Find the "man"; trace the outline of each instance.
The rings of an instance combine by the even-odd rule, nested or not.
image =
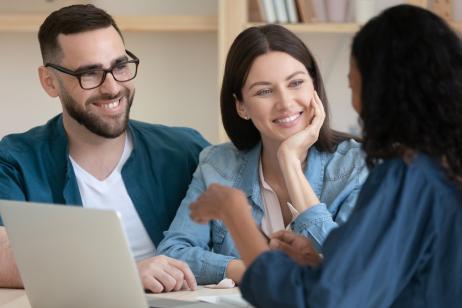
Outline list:
[[[136,76],[139,59],[125,48],[122,34],[110,15],[91,5],[75,5],[63,8],[50,14],[40,28],[38,35],[44,64],[37,70],[43,89],[52,97],[59,97],[63,108],[63,113],[50,120],[46,125],[34,128],[26,133],[6,136],[0,143],[0,198],[82,206],[92,208],[114,209],[120,211],[144,287],[153,292],[177,290],[185,286],[195,288],[196,284],[193,274],[185,263],[163,256],[155,256],[155,248],[162,238],[162,232],[167,229],[185,193],[197,164],[199,151],[208,144],[196,131],[184,128],[172,128],[129,120],[129,114],[135,91],[133,80]],[[7,235],[0,217],[0,287],[22,287],[22,283],[8,243]]]

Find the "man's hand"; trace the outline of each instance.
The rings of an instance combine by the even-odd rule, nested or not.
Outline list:
[[[5,227],[0,226],[0,288],[23,288],[23,284],[17,267],[15,259],[12,252],[6,231]]]
[[[194,275],[187,264],[181,261],[162,255],[139,261],[137,264],[138,269],[143,286],[147,290],[156,293],[175,291],[183,289],[196,290],[197,284]]]
[[[292,259],[300,265],[316,266],[320,264],[322,260],[322,256],[317,252],[310,240],[302,236],[296,234],[290,231],[282,230],[272,234],[271,236],[270,249],[277,249],[281,250],[291,257]]]

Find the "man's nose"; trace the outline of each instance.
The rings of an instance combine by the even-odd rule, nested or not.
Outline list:
[[[113,75],[109,72],[108,72],[104,81],[101,85],[100,88],[100,92],[103,94],[115,95],[116,94],[120,91],[120,87],[119,82],[114,79]]]

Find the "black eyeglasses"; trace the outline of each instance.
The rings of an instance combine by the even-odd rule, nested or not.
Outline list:
[[[43,66],[53,68],[63,73],[71,75],[77,78],[82,89],[89,90],[94,89],[102,85],[104,82],[107,74],[110,73],[116,81],[121,82],[126,82],[131,80],[135,78],[137,74],[137,69],[140,61],[134,54],[127,50],[126,51],[127,55],[129,55],[133,60],[122,61],[115,64],[108,69],[104,69],[100,68],[95,69],[81,70],[73,71],[55,64],[47,63]]]

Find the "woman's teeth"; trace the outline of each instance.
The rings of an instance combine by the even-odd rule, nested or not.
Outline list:
[[[284,118],[275,120],[274,122],[279,123],[289,123],[295,121],[301,114],[302,113],[298,113],[296,114],[295,114],[291,116]]]

